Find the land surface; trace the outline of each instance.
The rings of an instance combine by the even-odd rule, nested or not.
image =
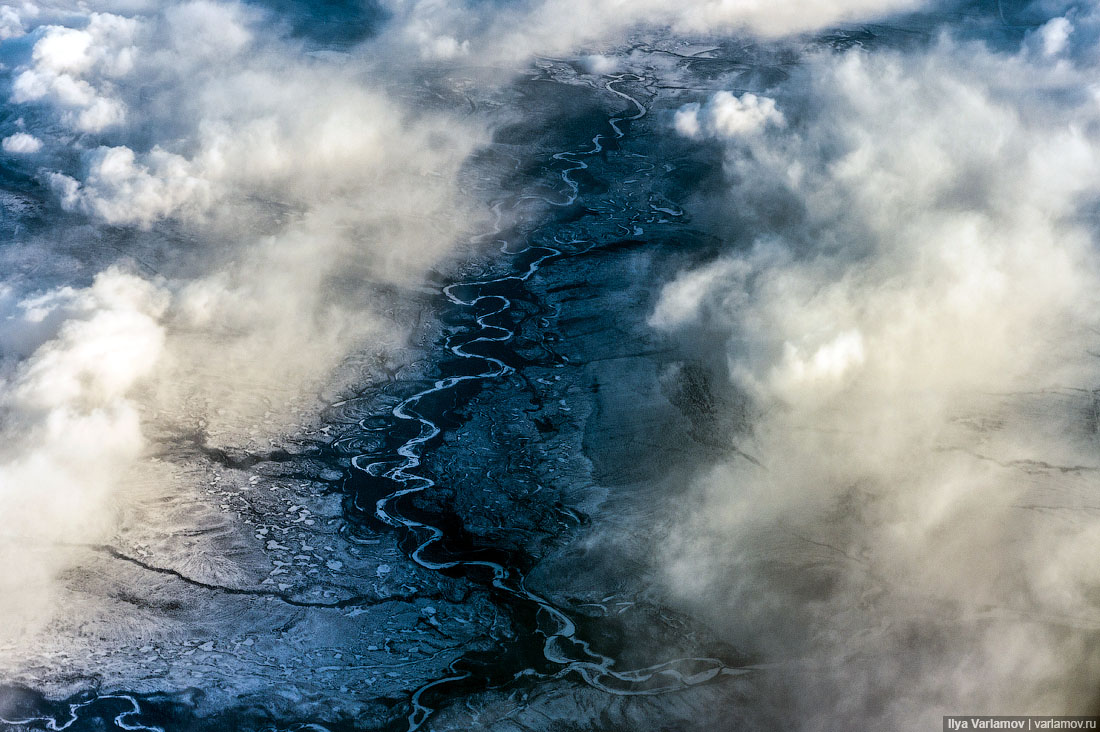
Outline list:
[[[688,145],[668,134],[672,111],[717,89],[761,90],[785,76],[798,48],[727,42],[664,43],[642,39],[609,52],[614,70],[595,74],[585,59],[542,59],[505,89],[479,95],[459,68],[432,82],[438,97],[510,118],[467,168],[468,184],[492,214],[451,266],[420,287],[376,292],[408,340],[353,357],[312,397],[293,401],[274,384],[258,384],[248,400],[256,414],[253,432],[156,419],[149,458],[128,482],[115,537],[108,544],[69,547],[73,566],[53,601],[87,609],[30,630],[39,640],[0,648],[0,661],[12,685],[0,701],[5,728],[132,729],[732,730],[744,721],[733,702],[766,677],[746,650],[732,647],[670,595],[658,561],[666,518],[675,512],[698,467],[732,455],[743,417],[722,368],[659,334],[647,323],[662,285],[679,271],[714,254],[717,242],[692,220],[692,201],[722,174],[720,153],[704,144]],[[865,30],[825,38],[831,45],[861,42]]]

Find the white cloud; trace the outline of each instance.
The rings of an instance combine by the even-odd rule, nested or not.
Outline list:
[[[17,10],[10,6],[0,7],[0,41],[21,36],[25,33],[21,19]]]
[[[60,288],[19,300],[9,289],[0,294],[3,321],[0,327],[0,350],[7,358],[0,403],[6,418],[0,432],[5,448],[0,459],[0,509],[7,531],[24,544],[40,545],[101,540],[110,527],[109,500],[129,466],[139,457],[144,444],[138,408],[130,392],[153,373],[163,350],[164,332],[159,323],[167,297],[152,284],[116,269],[101,273],[86,289]],[[5,640],[13,640],[32,622],[43,622],[49,618],[48,595],[40,593],[53,573],[64,566],[57,554],[20,552],[7,545],[0,552],[9,560],[0,576],[0,608],[6,620]]]
[[[674,127],[679,134],[686,137],[697,137],[701,134],[702,128],[699,117],[700,105],[697,103],[690,103],[683,106],[675,112],[674,119]]]
[[[187,229],[197,249],[172,258],[187,280],[176,284],[181,292],[204,292],[201,312],[222,351],[231,330],[242,348],[286,348],[286,357],[240,358],[253,364],[240,378],[264,379],[264,369],[283,372],[293,364],[295,377],[283,373],[281,384],[317,377],[377,327],[359,299],[344,306],[333,304],[328,281],[356,270],[367,281],[407,282],[447,252],[465,221],[454,176],[483,131],[458,115],[415,112],[374,84],[372,61],[358,56],[311,57],[295,41],[283,39],[260,11],[237,3],[199,1],[148,9],[132,17],[109,13],[43,14],[29,55],[13,69],[13,102],[36,105],[24,134],[57,137],[57,128],[101,133],[88,147],[78,137],[79,165],[43,173],[62,207],[99,223],[149,230],[164,225]],[[286,344],[263,336],[277,320],[288,335]],[[187,357],[178,354],[175,363],[201,357],[189,336]],[[317,319],[324,319],[331,329],[318,329]]]
[[[670,582],[736,642],[771,659],[802,657],[810,671],[789,670],[789,683],[800,691],[788,714],[804,729],[836,726],[919,729],[960,708],[1040,710],[1085,708],[1095,661],[1077,635],[1059,630],[1060,618],[1091,629],[1100,621],[1088,589],[1096,584],[1097,532],[1079,512],[1092,483],[1056,466],[1095,466],[1094,434],[1086,419],[1099,370],[1094,355],[1100,279],[1089,207],[1100,195],[1100,109],[1086,97],[1049,98],[1048,88],[1090,88],[1096,68],[1062,25],[1048,54],[1002,53],[944,39],[924,51],[820,54],[773,94],[789,114],[786,128],[762,126],[738,106],[724,136],[699,106],[686,108],[676,127],[695,135],[708,127],[726,140],[725,170],[731,185],[722,195],[695,204],[755,242],[673,279],[650,320],[709,353],[720,337],[732,388],[751,400],[752,427],[730,439],[760,462],[724,460],[696,484],[697,504],[669,533],[679,548],[667,565]]]
[[[1073,31],[1073,24],[1066,17],[1058,17],[1049,21],[1036,31],[1044,56],[1054,56],[1066,49],[1070,35]]]
[[[830,396],[848,381],[858,377],[854,372],[859,370],[866,360],[863,337],[858,329],[850,329],[830,336],[826,342],[812,345],[810,352],[790,341],[784,343],[782,360],[772,368],[768,376],[769,385],[773,393],[789,402],[809,394],[818,400],[824,395]]]
[[[409,44],[420,49],[421,56],[432,58],[440,44],[467,47],[475,57],[518,59],[541,53],[564,52],[587,44],[617,42],[638,26],[671,27],[676,32],[707,35],[746,32],[766,36],[780,36],[810,31],[848,22],[880,18],[894,12],[910,10],[928,3],[924,0],[816,0],[812,2],[743,0],[688,0],[672,3],[661,0],[539,0],[510,4],[466,2],[442,3],[437,0],[388,0],[387,5],[396,18],[394,23]]]
[[[164,296],[149,284],[132,276],[112,270],[99,275],[91,287],[82,291],[65,288],[21,301],[17,309],[18,317],[37,325],[56,324],[56,331],[48,327],[49,336],[18,369],[9,397],[24,410],[63,408],[90,411],[110,405],[124,398],[131,387],[142,377],[151,373],[163,345],[163,333],[157,321],[165,306]]]
[[[92,58],[89,52],[93,43],[93,38],[90,32],[61,27],[52,27],[47,30],[33,48],[32,57],[35,64],[41,70],[58,74],[69,72],[80,73],[88,70],[92,64]]]
[[[200,0],[171,6],[164,10],[165,23],[168,30],[168,40],[180,55],[189,59],[199,59],[215,57],[228,58],[245,51],[253,36],[247,25],[249,19],[244,8],[238,5]]]
[[[722,138],[730,138],[758,133],[770,125],[780,127],[785,124],[784,118],[773,99],[746,92],[738,96],[726,91],[721,91],[714,94],[706,104],[691,103],[681,107],[674,115],[674,126],[677,132],[686,137],[699,137],[703,135]]]
[[[41,140],[27,133],[16,133],[4,138],[0,144],[4,152],[12,154],[32,154],[41,150],[42,146]]]
[[[711,123],[717,135],[732,137],[757,132],[769,124],[783,125],[783,117],[776,108],[774,100],[766,97],[759,97],[751,93],[745,93],[738,97],[728,92],[718,92],[708,104]]]
[[[584,66],[589,73],[598,74],[611,74],[619,71],[622,64],[622,60],[613,56],[595,54],[587,56],[583,60]]]
[[[62,26],[46,26],[31,50],[29,62],[22,66],[12,85],[12,101],[18,103],[50,103],[62,108],[61,121],[67,126],[80,132],[98,132],[121,123],[126,117],[125,105],[111,94],[113,79],[127,74],[133,69],[135,48],[133,44],[139,28],[137,20],[104,13],[91,13],[85,28],[79,30]]]
[[[28,559],[20,547],[0,549],[5,566],[28,564],[27,572],[0,571],[0,589],[36,582],[44,589],[70,559],[50,544],[80,515],[87,519],[70,540],[104,540],[126,498],[118,486],[143,454],[144,435],[168,428],[201,430],[213,444],[265,444],[324,389],[348,353],[374,353],[401,341],[406,324],[395,324],[384,310],[395,306],[391,287],[419,281],[424,270],[445,258],[470,218],[458,181],[458,170],[485,132],[462,113],[422,111],[390,94],[374,60],[365,54],[310,55],[257,8],[231,2],[148,3],[94,2],[97,12],[62,3],[18,14],[27,38],[2,46],[15,111],[2,143],[5,153],[31,152],[31,140],[47,140],[55,152],[41,176],[71,222],[57,222],[59,235],[30,240],[26,259],[58,264],[70,277],[90,279],[113,258],[164,273],[154,285],[109,267],[87,288],[53,288],[35,296],[34,283],[12,278],[0,298],[6,317],[0,321],[0,408],[10,420],[0,430],[0,510],[34,533],[54,515],[56,527],[42,526],[40,558]],[[3,619],[48,614],[29,590],[18,593],[29,609],[0,604]],[[28,635],[17,642],[30,648],[37,640]]]
[[[750,270],[744,261],[736,259],[723,259],[699,268],[679,273],[675,279],[664,287],[661,296],[649,321],[652,326],[662,329],[673,329],[682,327],[696,321],[703,308],[703,302],[720,290],[720,286],[726,282],[742,279]],[[737,307],[724,301],[720,307]]]
[[[190,162],[181,157],[155,147],[138,163],[132,149],[121,147],[101,147],[88,153],[82,182],[63,174],[53,173],[50,179],[51,185],[59,194],[62,205],[66,210],[83,212],[113,224],[133,224],[146,227],[167,216],[190,210],[201,212],[210,203],[209,183],[192,175]]]

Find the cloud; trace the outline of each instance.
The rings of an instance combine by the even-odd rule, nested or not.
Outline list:
[[[164,348],[165,334],[161,321],[168,295],[153,284],[115,268],[101,273],[87,289],[63,287],[19,299],[9,288],[0,294],[0,351],[4,356],[0,409],[4,415],[0,456],[0,511],[5,523],[0,551],[6,566],[0,577],[6,642],[18,640],[31,626],[47,623],[50,613],[48,590],[53,573],[63,568],[63,552],[28,552],[28,547],[59,546],[99,540],[109,526],[110,501],[120,480],[141,454],[144,443],[135,388],[153,375]]]
[[[135,49],[133,45],[138,28],[137,20],[106,13],[91,13],[85,28],[77,29],[54,25],[41,28],[39,37],[31,51],[31,61],[12,81],[12,100],[16,102],[47,101],[65,109],[63,120],[67,126],[83,132],[98,132],[122,122],[126,115],[125,105],[111,94],[111,79],[128,74],[133,69]]]
[[[8,6],[0,7],[0,40],[5,40],[23,35],[24,31],[20,15],[15,8]]]
[[[664,560],[669,583],[739,645],[781,665],[768,676],[791,693],[768,712],[807,730],[859,726],[920,730],[964,709],[1087,713],[1097,667],[1090,640],[1100,620],[1092,600],[1098,534],[1083,506],[1089,499],[1096,462],[1093,390],[1100,372],[1094,356],[1100,274],[1090,212],[1100,196],[1100,109],[1088,92],[1052,98],[1051,89],[1090,89],[1096,66],[1078,31],[1055,19],[1036,31],[1042,53],[1031,53],[1032,37],[1012,53],[946,37],[921,50],[818,54],[787,82],[769,91],[787,126],[708,124],[708,110],[737,98],[722,93],[672,120],[681,134],[724,139],[726,189],[716,196],[700,193],[694,207],[731,236],[730,248],[712,263],[681,273],[667,285],[650,321],[703,353],[713,352],[717,336],[730,387],[751,403],[752,424],[728,440],[760,464],[735,457],[704,469],[668,535],[678,549]]]
[[[533,0],[515,3],[472,2],[447,4],[436,0],[391,0],[385,4],[395,18],[396,33],[425,58],[451,57],[440,55],[440,49],[457,50],[481,59],[523,59],[535,54],[564,52],[590,44],[613,44],[623,41],[629,32],[641,27],[671,27],[675,33],[708,35],[746,33],[767,37],[776,37],[816,30],[849,22],[870,20],[928,5],[925,0],[846,0],[839,2],[782,0],[778,2],[730,0],[689,0],[672,4],[659,0]]]
[[[42,149],[42,141],[33,136],[26,133],[16,133],[4,138],[0,144],[4,152],[20,155],[33,154]]]
[[[1047,56],[1054,56],[1066,49],[1070,35],[1073,31],[1073,26],[1067,17],[1059,17],[1050,20],[1041,27],[1036,34],[1040,42],[1042,53]]]
[[[44,170],[42,176],[62,208],[96,223],[145,231],[187,231],[190,244],[166,251],[164,234],[137,238],[133,257],[163,261],[170,288],[179,293],[171,320],[190,334],[169,344],[173,363],[209,358],[206,347],[236,353],[248,366],[239,379],[267,381],[266,368],[287,385],[319,378],[370,335],[387,339],[361,295],[343,305],[334,299],[335,283],[357,272],[364,283],[410,283],[447,253],[466,222],[455,181],[458,169],[485,132],[457,115],[412,110],[371,82],[372,61],[352,55],[324,58],[306,55],[298,42],[279,36],[278,26],[257,9],[237,4],[199,1],[124,16],[96,11],[59,26],[57,16],[29,31],[37,39],[13,69],[12,102],[26,108],[27,136],[41,128],[41,139],[64,143],[66,132],[100,132],[97,136],[77,139],[60,159],[73,162],[66,168]],[[99,120],[98,101],[119,112]],[[291,363],[299,365],[293,377],[285,372]],[[248,357],[246,343],[260,349]],[[270,338],[272,327],[285,335]]]
[[[142,163],[137,163],[134,151],[124,146],[112,147],[102,146],[86,154],[82,182],[62,173],[51,173],[48,177],[51,187],[57,192],[63,208],[69,211],[77,211],[94,216],[110,224],[132,224],[147,227],[166,217],[190,211],[196,215],[210,204],[209,182],[191,174],[189,161],[156,147],[146,155]]]
[[[16,228],[27,275],[6,277],[0,302],[7,314],[0,324],[5,447],[0,452],[0,510],[17,533],[35,537],[34,547],[3,544],[7,567],[0,584],[29,609],[0,606],[2,617],[47,621],[52,579],[70,565],[65,542],[100,542],[111,536],[117,513],[126,506],[126,477],[146,460],[151,435],[202,434],[210,445],[269,448],[271,438],[301,418],[301,407],[344,384],[333,375],[350,353],[374,354],[403,344],[411,325],[394,317],[431,266],[441,266],[474,217],[458,175],[471,151],[487,137],[482,124],[468,120],[468,105],[433,110],[391,94],[375,60],[368,53],[312,54],[274,18],[249,5],[201,1],[175,4],[133,2],[16,6],[0,20],[21,31],[0,42],[1,74],[10,84],[9,121],[0,123],[4,153],[35,156],[37,183],[23,194],[48,197],[49,220],[30,208],[25,229]],[[21,233],[45,228],[47,237]]]
[[[774,100],[747,92],[737,96],[725,91],[720,91],[712,96],[705,107],[695,103],[684,105],[674,114],[674,126],[677,132],[686,137],[699,137],[704,135],[713,137],[728,138],[753,134],[759,132],[769,125],[784,126],[784,117],[777,109]]]
[[[612,56],[595,54],[587,56],[582,60],[585,68],[589,73],[602,75],[614,73],[619,71],[622,63],[621,59],[616,58]]]

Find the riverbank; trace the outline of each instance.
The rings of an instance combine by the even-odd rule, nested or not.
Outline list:
[[[516,354],[526,361],[512,378],[487,385],[463,407],[463,425],[448,433],[426,463],[442,490],[436,494],[484,544],[522,553],[530,563],[524,586],[566,611],[577,625],[575,640],[625,678],[651,678],[650,686],[623,685],[613,694],[566,664],[548,668],[528,657],[497,659],[515,678],[498,690],[456,693],[453,703],[440,686],[433,729],[525,729],[549,720],[567,720],[577,729],[640,728],[710,729],[737,721],[728,706],[751,677],[751,660],[675,609],[659,578],[660,537],[649,531],[667,524],[659,513],[674,510],[691,479],[693,466],[708,463],[733,449],[725,394],[710,370],[647,325],[661,284],[709,245],[670,199],[668,162],[641,155],[648,136],[663,120],[653,117],[630,122],[630,135],[610,154],[587,157],[578,199],[584,210],[532,231],[528,239],[532,247],[570,240],[570,254],[546,262],[525,285],[526,297],[514,341]],[[617,87],[654,104],[643,79],[639,77]],[[549,634],[552,626],[546,617],[539,625]]]

